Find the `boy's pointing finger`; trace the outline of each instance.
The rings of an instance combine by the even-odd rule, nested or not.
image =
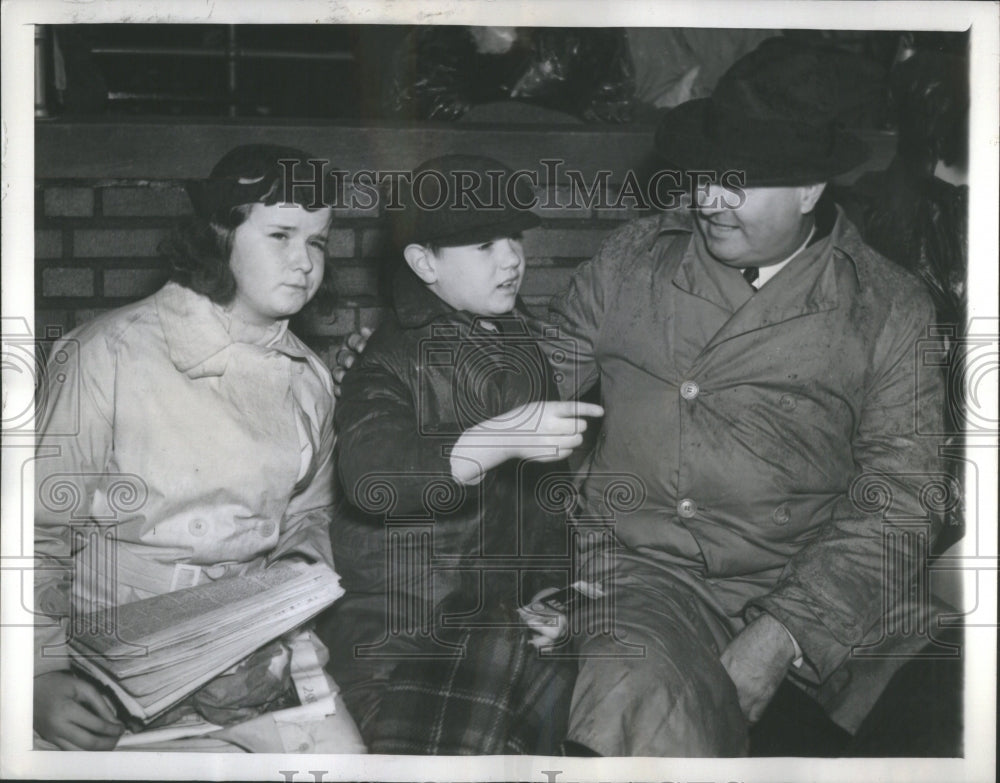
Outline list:
[[[556,411],[557,415],[568,417],[600,417],[604,415],[604,410],[602,406],[592,403],[569,401],[557,403],[558,407]]]

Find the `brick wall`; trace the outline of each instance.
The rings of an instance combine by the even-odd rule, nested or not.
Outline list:
[[[648,165],[649,129],[568,128],[554,129],[476,129],[350,128],[120,124],[114,126],[57,124],[40,125],[36,133],[35,276],[36,336],[64,332],[103,312],[151,294],[165,282],[168,272],[158,256],[158,244],[177,218],[191,211],[181,180],[204,175],[219,156],[236,143],[270,141],[300,146],[330,158],[345,170],[406,168],[445,151],[482,149],[516,168],[527,167],[544,172],[538,161],[557,156],[589,178],[598,169],[611,169],[613,189],[626,171]],[[385,254],[384,213],[357,210],[341,213],[327,248],[341,298],[332,313],[320,314],[310,307],[296,323],[296,331],[327,359],[342,336],[362,326],[376,326],[386,305],[378,289],[379,266]],[[540,307],[563,286],[576,265],[594,253],[604,236],[636,211],[555,207],[539,210],[543,225],[524,235],[529,268],[521,292],[529,306]],[[567,203],[565,186],[540,179],[539,190],[550,189],[549,203]]]
[[[51,333],[51,326],[66,331],[104,311],[145,297],[157,290],[167,279],[168,269],[158,256],[158,245],[177,217],[190,213],[190,206],[179,181],[55,181],[38,182],[35,237],[36,273],[36,334]],[[344,335],[363,326],[376,327],[386,304],[379,291],[379,269],[385,255],[384,216],[369,215],[365,217],[341,216],[331,234],[327,255],[340,297],[336,307],[328,315],[309,308],[295,324],[301,336],[324,353]],[[596,218],[588,208],[567,212],[552,209],[541,211],[543,225],[525,234],[525,250],[529,267],[521,292],[529,306],[543,306],[549,297],[563,286],[574,266],[594,253],[605,234],[628,216],[628,212],[608,212],[609,217]]]
[[[158,243],[175,218],[191,211],[186,196],[178,184],[169,182],[92,181],[84,180],[41,180],[36,183],[35,224],[35,252],[36,334],[47,334],[46,327],[69,329],[108,309],[136,300],[156,290],[166,280],[166,270],[158,258]]]

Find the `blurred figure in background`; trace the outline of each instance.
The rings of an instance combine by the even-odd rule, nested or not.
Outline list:
[[[404,39],[395,54],[384,99],[386,114],[409,120],[457,120],[475,106],[499,102],[515,102],[568,115],[561,121],[622,122],[630,121],[634,92],[632,66],[623,29],[610,29],[420,26],[413,29]],[[531,121],[533,113],[527,112],[510,103],[511,121]],[[548,121],[558,121],[557,117],[549,116]]]
[[[852,187],[840,190],[836,196],[869,244],[885,256],[921,277],[931,290],[942,323],[961,324],[965,319],[967,256],[969,89],[967,35],[954,33],[943,41],[910,38],[903,45],[889,80],[891,104],[898,130],[898,146],[895,158],[886,170],[863,175]]]

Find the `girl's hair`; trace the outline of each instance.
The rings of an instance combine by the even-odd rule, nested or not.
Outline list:
[[[235,231],[246,219],[252,208],[253,204],[243,204],[229,209],[223,220],[208,220],[198,217],[191,217],[178,224],[161,246],[161,251],[170,263],[172,280],[223,305],[232,302],[236,292],[236,283],[229,264]]]

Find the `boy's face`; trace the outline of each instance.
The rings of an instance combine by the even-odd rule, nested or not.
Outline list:
[[[517,235],[493,240],[482,244],[444,247],[430,254],[429,262],[433,267],[436,279],[430,285],[431,290],[452,307],[485,316],[506,314],[512,310],[523,278],[525,263],[521,237]]]

